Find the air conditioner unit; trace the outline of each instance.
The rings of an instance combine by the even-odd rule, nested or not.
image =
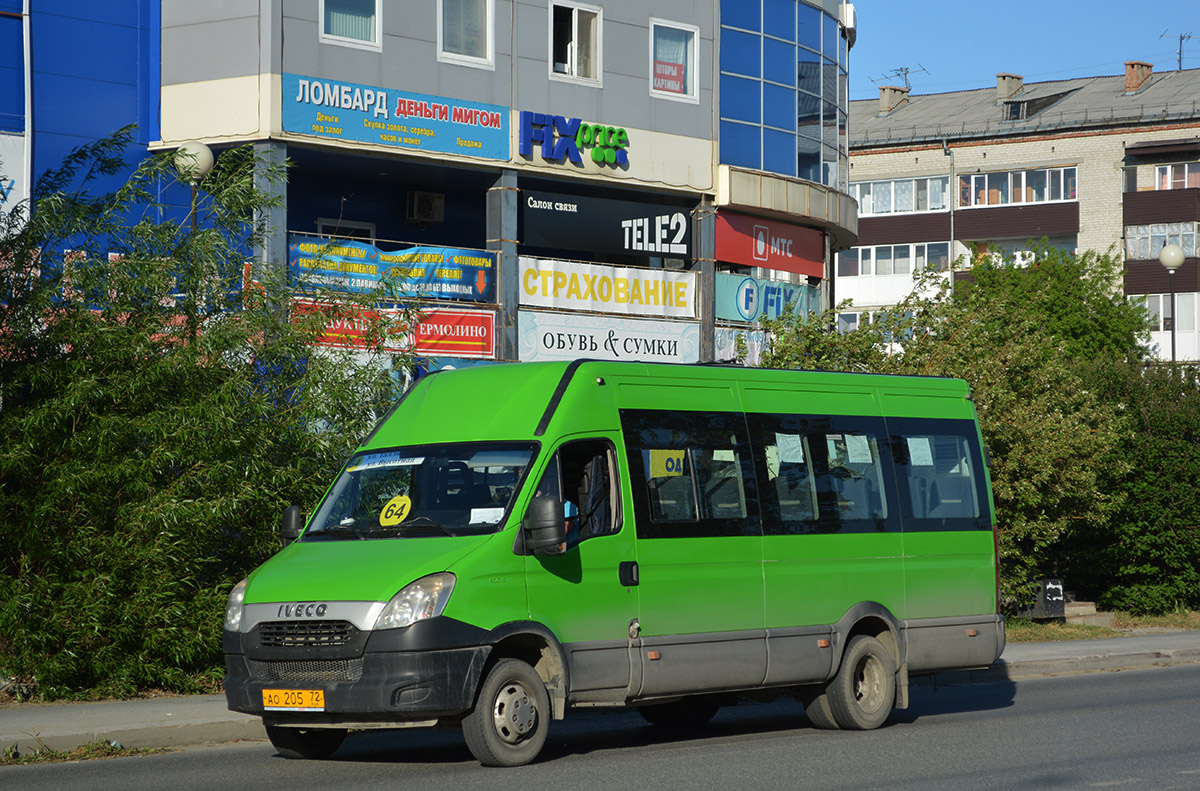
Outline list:
[[[423,191],[411,191],[407,193],[406,222],[422,224],[443,222],[445,197],[443,194]]]

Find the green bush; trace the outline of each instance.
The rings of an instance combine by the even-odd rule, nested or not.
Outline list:
[[[373,356],[363,364],[312,346],[324,323],[319,313],[288,317],[286,307],[298,291],[288,285],[282,262],[258,268],[254,285],[243,289],[243,265],[266,229],[260,220],[273,201],[254,187],[255,178],[274,180],[286,175],[244,147],[225,152],[200,188],[199,230],[192,234],[190,219],[164,221],[167,209],[155,201],[163,186],[177,180],[166,155],[148,159],[115,194],[90,196],[94,174],[118,172],[130,134],[123,132],[77,152],[35,187],[31,211],[18,210],[6,220],[0,240],[0,416],[0,675],[16,676],[43,698],[125,695],[152,687],[185,692],[214,688],[222,673],[220,627],[226,594],[232,585],[276,549],[280,511],[290,503],[312,508],[333,474],[394,393],[379,345],[392,327],[375,319]],[[330,311],[355,311],[369,305],[344,303]]]

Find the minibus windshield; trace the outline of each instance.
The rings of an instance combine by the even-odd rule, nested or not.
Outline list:
[[[536,443],[510,443],[482,442],[407,447],[363,452],[353,456],[317,511],[300,541],[356,540],[467,535],[495,532],[501,528],[536,450]]]

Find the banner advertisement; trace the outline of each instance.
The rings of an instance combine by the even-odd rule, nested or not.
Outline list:
[[[24,171],[25,165],[25,136],[0,133],[0,213],[5,213],[22,201],[28,198],[28,188]]]
[[[520,272],[520,305],[617,314],[683,318],[696,318],[697,273],[674,270],[642,269],[523,257],[519,258]]]
[[[715,318],[732,321],[755,322],[763,318],[779,318],[786,311],[790,314],[806,317],[819,311],[820,290],[807,284],[801,285],[725,273],[715,273]]]
[[[762,218],[722,211],[717,214],[715,226],[715,240],[717,260],[748,266],[760,267],[824,278],[824,258],[825,246],[824,233],[818,229],[792,225]]]
[[[519,357],[522,362],[539,361],[571,360],[579,358],[652,362],[694,363],[699,361],[699,324],[692,322],[671,322],[521,310],[518,314]]]
[[[689,258],[691,254],[691,219],[689,210],[659,204],[587,197],[575,195],[521,190],[521,242],[526,246],[590,251],[600,253],[679,258]]]
[[[346,141],[499,160],[510,159],[509,108],[495,105],[284,73],[282,77],[282,119],[284,131]]]
[[[394,336],[384,343],[382,351],[391,352],[409,351],[422,356],[446,355],[465,358],[494,359],[496,310],[480,310],[434,309],[423,312],[410,332]],[[367,347],[366,337],[371,323],[381,317],[398,318],[402,311],[396,308],[365,309],[357,308],[349,315],[330,318],[315,344],[324,347],[365,351]],[[319,310],[319,304],[310,300],[297,299],[293,301],[293,313],[301,315]]]
[[[367,242],[347,239],[337,239],[293,233],[289,236],[288,259],[291,276],[295,281],[339,291],[366,293],[378,289],[385,280],[393,284],[396,295],[417,299],[448,299],[473,302],[495,302],[496,267],[494,253],[470,249],[421,246],[386,252]]]
[[[766,333],[761,330],[749,330],[738,328],[718,326],[714,328],[714,361],[718,363],[737,363],[737,337],[742,336],[745,347],[746,358],[740,363],[747,367],[757,367],[761,361],[761,356],[767,341]]]

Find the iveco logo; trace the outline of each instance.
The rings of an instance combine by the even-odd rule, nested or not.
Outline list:
[[[327,610],[327,603],[290,603],[279,605],[277,617],[284,618],[319,618],[324,616]]]

